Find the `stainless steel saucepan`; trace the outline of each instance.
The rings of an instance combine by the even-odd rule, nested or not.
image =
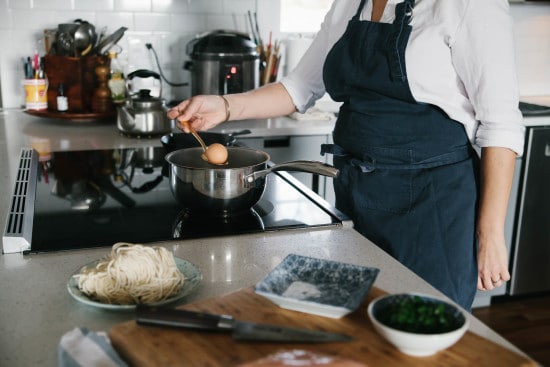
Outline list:
[[[202,148],[188,148],[175,151],[167,154],[166,159],[170,166],[169,173],[170,187],[175,197],[181,205],[194,212],[216,216],[226,216],[241,213],[249,210],[260,200],[265,188],[265,178],[269,173],[277,171],[296,171],[307,172],[332,177],[337,177],[339,171],[334,167],[321,162],[313,161],[292,161],[275,165],[268,168],[269,155],[262,151],[237,147],[228,147],[228,165],[215,166],[201,159]]]

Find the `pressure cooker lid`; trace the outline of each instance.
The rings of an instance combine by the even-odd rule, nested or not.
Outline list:
[[[217,59],[225,57],[238,57],[254,59],[259,57],[255,44],[247,34],[231,31],[217,30],[199,36],[191,41],[187,45],[187,53],[194,59]]]

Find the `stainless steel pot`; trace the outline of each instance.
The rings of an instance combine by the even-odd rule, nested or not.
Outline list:
[[[269,173],[277,171],[297,171],[313,173],[331,177],[337,177],[339,171],[334,167],[321,162],[313,161],[294,161],[278,164],[268,168],[267,164],[270,158],[268,154],[262,151],[236,147],[228,147],[229,156],[227,166],[214,166],[201,158],[202,148],[191,148],[178,150],[168,154],[166,159],[170,166],[169,173],[170,187],[175,197],[181,205],[194,212],[216,216],[229,216],[247,211],[259,201],[265,189],[265,178]]]

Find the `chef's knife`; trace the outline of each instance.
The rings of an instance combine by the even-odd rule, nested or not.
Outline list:
[[[144,325],[163,326],[199,330],[222,331],[230,332],[234,340],[251,341],[296,342],[318,343],[321,342],[342,342],[354,339],[347,335],[300,328],[293,328],[274,325],[255,323],[251,322],[239,321],[230,316],[224,315],[219,315],[161,307],[138,305],[136,309],[136,320],[138,324]]]

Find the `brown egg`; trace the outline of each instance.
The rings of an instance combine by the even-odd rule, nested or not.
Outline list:
[[[213,144],[209,145],[205,153],[204,153],[209,163],[221,165],[226,163],[228,158],[228,152],[227,148],[223,145],[218,143]]]

